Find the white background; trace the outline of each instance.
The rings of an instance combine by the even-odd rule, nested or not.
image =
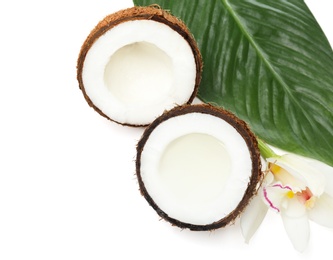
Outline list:
[[[243,242],[238,221],[233,226],[213,232],[195,232],[178,229],[159,219],[138,191],[134,163],[136,153],[135,146],[144,130],[119,126],[103,118],[87,105],[78,87],[76,79],[76,61],[81,45],[93,27],[107,14],[133,5],[131,0],[61,0],[56,1],[18,0],[0,2],[0,199],[0,259],[182,259],[221,259],[245,257],[251,259],[318,259],[331,259],[333,231],[311,223],[311,239],[307,252],[300,254],[294,251],[285,233],[279,216],[271,212],[249,245]],[[332,44],[333,34],[330,0],[308,0],[307,2]]]

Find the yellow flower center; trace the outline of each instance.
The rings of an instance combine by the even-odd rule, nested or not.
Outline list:
[[[291,191],[291,190],[287,192],[286,195],[289,199],[292,199],[294,196],[295,195],[293,191]]]

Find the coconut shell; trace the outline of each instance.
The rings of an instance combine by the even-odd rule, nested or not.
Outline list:
[[[190,105],[197,94],[201,78],[202,68],[203,67],[201,54],[194,38],[185,24],[179,19],[168,12],[155,5],[147,7],[134,7],[122,10],[107,16],[96,25],[96,26],[90,33],[84,42],[81,48],[77,62],[77,78],[79,85],[79,87],[82,91],[85,98],[89,105],[93,108],[101,115],[113,121],[115,121],[102,112],[90,99],[85,90],[82,74],[85,58],[91,47],[97,39],[111,29],[124,22],[136,20],[150,20],[162,23],[168,26],[181,35],[188,43],[192,49],[196,65],[196,75],[195,84],[192,95],[186,103]],[[144,125],[138,125],[124,124],[122,125],[139,126],[146,126]]]
[[[188,229],[196,231],[203,231],[214,230],[232,224],[243,211],[253,197],[257,192],[258,184],[260,184],[263,178],[263,173],[261,170],[261,166],[260,153],[256,137],[245,122],[237,117],[229,111],[206,104],[202,104],[198,105],[185,105],[177,107],[165,113],[159,117],[149,126],[146,129],[137,145],[136,172],[139,184],[140,191],[151,207],[156,211],[159,216],[173,225],[184,229]],[[222,119],[232,125],[243,138],[246,143],[250,153],[252,162],[252,168],[251,177],[249,181],[248,186],[241,200],[238,205],[230,214],[216,222],[212,223],[207,223],[207,225],[196,225],[185,223],[173,218],[169,217],[167,213],[160,209],[148,192],[145,187],[145,185],[141,177],[141,154],[148,139],[149,139],[150,135],[159,124],[173,117],[187,114],[190,113],[200,113],[212,115]]]

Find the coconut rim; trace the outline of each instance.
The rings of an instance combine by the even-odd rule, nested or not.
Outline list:
[[[149,125],[149,123],[141,124],[122,123],[109,117],[97,106],[93,102],[90,98],[85,89],[82,75],[84,64],[87,54],[95,42],[108,31],[120,24],[125,22],[137,20],[149,20],[161,23],[166,25],[183,37],[184,39],[189,45],[192,51],[195,63],[196,71],[195,80],[195,84],[193,87],[193,91],[187,102],[184,104],[191,104],[196,96],[197,95],[201,79],[202,70],[203,66],[201,53],[193,36],[183,21],[156,5],[145,7],[136,6],[118,11],[107,16],[98,23],[85,40],[80,51],[77,62],[77,79],[81,90],[85,99],[89,105],[91,107],[102,116],[112,121],[125,126],[131,126],[140,127]],[[174,104],[178,106],[183,104]]]
[[[176,107],[166,112],[151,123],[145,130],[137,145],[136,168],[136,174],[138,181],[141,194],[161,218],[169,222],[173,225],[183,229],[189,229],[195,231],[209,231],[224,227],[233,223],[236,219],[243,211],[257,192],[257,190],[263,178],[263,173],[261,170],[261,164],[260,153],[256,137],[247,124],[232,113],[224,109],[213,106],[209,104],[199,104],[197,105],[185,105]],[[141,155],[148,140],[151,134],[158,125],[171,118],[188,114],[190,113],[199,113],[212,115],[225,121],[229,124],[234,127],[244,140],[249,150],[252,165],[250,179],[247,187],[242,198],[236,207],[226,216],[217,221],[205,225],[186,223],[171,217],[158,206],[147,190],[141,176]]]

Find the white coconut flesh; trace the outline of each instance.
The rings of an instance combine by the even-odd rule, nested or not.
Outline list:
[[[190,98],[194,90],[196,75],[196,65],[193,52],[187,41],[178,33],[165,24],[150,20],[134,20],[119,24],[108,31],[96,40],[87,53],[82,70],[82,76],[86,93],[95,106],[99,108],[105,115],[114,120],[123,124],[145,125],[150,123],[165,110],[186,103]]]
[[[141,156],[141,165],[140,169],[142,181],[148,193],[161,210],[165,212],[169,217],[185,223],[196,225],[206,225],[220,220],[232,212],[240,202],[246,191],[251,176],[252,166],[251,155],[247,145],[243,138],[232,126],[222,119],[209,114],[189,113],[184,115],[173,117],[159,124],[150,135],[144,146]]]

